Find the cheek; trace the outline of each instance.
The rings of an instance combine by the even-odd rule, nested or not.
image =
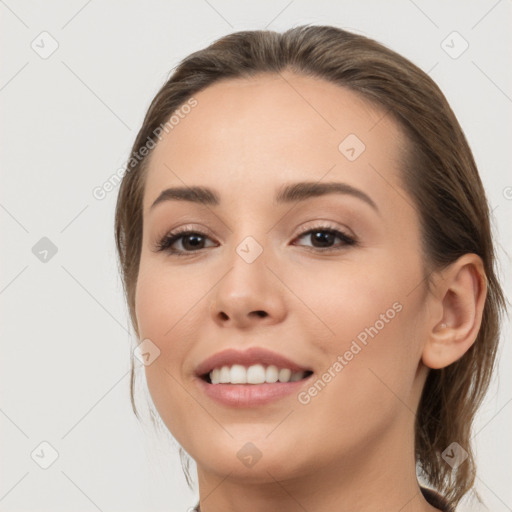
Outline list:
[[[179,328],[179,321],[190,314],[198,300],[198,295],[201,291],[199,286],[194,286],[194,282],[184,278],[180,272],[155,262],[142,262],[138,280],[135,299],[135,309],[141,338],[154,338],[156,343],[171,339]],[[203,294],[208,289],[204,287]]]
[[[319,325],[321,336],[310,336],[311,344],[318,347],[314,352],[322,354],[317,378],[299,399],[301,418],[305,431],[315,431],[320,423],[324,437],[336,440],[339,450],[348,450],[354,446],[362,446],[382,437],[385,431],[399,418],[407,419],[414,408],[411,392],[419,359],[418,350],[413,337],[416,312],[416,306],[407,294],[405,281],[398,284],[388,277],[396,274],[378,271],[367,271],[359,274],[355,268],[337,279],[313,280],[308,282],[309,295],[304,295],[311,299],[311,307],[329,328],[323,327],[315,317],[315,325]],[[317,446],[320,453],[325,447]],[[321,280],[325,285],[318,285]]]
[[[375,392],[396,401],[393,392],[401,396],[406,395],[412,384],[420,357],[420,349],[415,330],[421,304],[415,294],[411,294],[411,283],[418,279],[417,269],[412,265],[408,268],[400,267],[394,259],[381,258],[378,265],[346,265],[333,272],[334,267],[323,269],[310,278],[302,278],[297,295],[306,298],[305,302],[316,315],[307,315],[307,324],[303,323],[303,331],[310,334],[310,343],[317,346],[322,356],[319,366],[337,376],[327,386],[343,393],[349,389],[352,396],[356,395],[361,406],[361,400],[373,402]]]
[[[215,430],[218,426],[214,421],[211,425],[206,419],[201,405],[186,388],[180,379],[178,370],[170,367],[168,360],[163,360],[163,354],[150,365],[145,367],[145,373],[149,393],[159,416],[177,442],[189,453],[196,453],[195,442],[201,447],[202,438],[190,434],[197,428],[198,422],[203,422],[203,430],[208,433],[206,438],[210,438],[219,433]]]
[[[162,265],[150,264],[142,264],[136,291],[135,306],[140,337],[140,341],[148,339],[159,349],[159,355],[151,365],[145,366],[145,370],[149,389],[155,402],[162,400],[169,405],[172,400],[172,396],[160,396],[161,400],[156,399],[155,393],[165,394],[176,387],[176,382],[182,380],[181,365],[190,347],[186,340],[191,338],[187,330],[190,320],[194,315],[194,305],[198,301],[197,292],[191,287],[179,282],[179,274],[175,271],[171,274]]]
[[[160,416],[174,436],[181,444],[186,443],[187,437],[187,411],[195,410],[197,405],[183,386],[182,363],[190,347],[187,343],[191,333],[186,331],[195,313],[194,305],[198,300],[198,290],[180,281],[179,273],[175,272],[169,273],[164,266],[142,262],[136,291],[135,306],[140,336],[140,340],[148,339],[158,347],[160,354],[151,364],[144,367],[148,389],[152,400]]]
[[[369,265],[351,262],[343,265],[318,265],[314,272],[305,272],[295,284],[294,290],[313,314],[307,316],[311,325],[315,321],[324,326],[325,334],[324,339],[328,341],[331,348],[342,349],[346,340],[350,346],[350,340],[377,322],[377,330],[383,331],[401,315],[398,311],[403,295],[400,284],[390,277],[394,273],[382,264],[378,265]]]

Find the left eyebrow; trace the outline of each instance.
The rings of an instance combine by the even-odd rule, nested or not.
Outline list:
[[[348,184],[339,182],[328,182],[324,183],[312,182],[299,182],[286,185],[280,188],[275,198],[275,202],[280,203],[286,203],[302,201],[312,197],[316,197],[333,193],[353,196],[365,202],[373,208],[376,212],[380,214],[379,210],[375,202],[364,192]]]
[[[285,185],[278,190],[274,200],[277,204],[304,201],[310,198],[334,193],[353,196],[365,202],[370,206],[379,214],[379,210],[375,202],[365,193],[359,189],[345,183],[337,182],[328,182],[324,183],[312,182],[299,182]],[[214,190],[210,188],[201,186],[190,186],[186,187],[173,187],[163,190],[150,207],[151,211],[157,204],[167,201],[175,200],[180,201],[185,201],[204,204],[208,206],[218,206],[220,203],[220,195]]]

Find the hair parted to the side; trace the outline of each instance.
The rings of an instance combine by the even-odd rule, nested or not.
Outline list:
[[[280,33],[262,30],[236,32],[220,38],[205,49],[193,53],[180,63],[152,101],[133,146],[131,156],[139,155],[139,149],[155,138],[155,131],[167,122],[173,113],[197,92],[223,79],[252,77],[262,73],[280,74],[285,70],[325,80],[355,92],[396,120],[408,139],[408,146],[403,153],[401,176],[404,188],[412,197],[421,221],[422,252],[427,288],[432,272],[440,270],[466,253],[474,253],[482,257],[488,288],[481,327],[475,343],[459,360],[443,369],[430,370],[418,408],[415,425],[415,452],[422,478],[445,497],[453,508],[474,485],[476,469],[470,438],[474,416],[488,388],[495,364],[502,315],[506,307],[504,295],[496,274],[496,257],[492,237],[488,202],[472,154],[460,125],[440,89],[426,73],[400,55],[371,39],[335,27],[304,25]],[[135,296],[142,242],[142,205],[149,154],[127,169],[120,187],[115,214],[115,236],[124,290],[133,327],[139,338],[135,309]],[[453,471],[440,455],[454,440],[468,452],[467,460]],[[134,400],[134,363],[132,358],[130,393],[134,412],[138,416]]]

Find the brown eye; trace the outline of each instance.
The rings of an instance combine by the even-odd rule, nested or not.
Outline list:
[[[204,248],[206,241],[210,239],[206,234],[194,231],[181,231],[168,234],[162,238],[157,247],[157,251],[166,251],[172,254],[179,254],[177,255],[196,252]],[[172,247],[176,245],[179,247]]]
[[[302,234],[298,237],[299,239],[308,238],[312,242],[310,247],[322,250],[323,249],[336,249],[336,246],[333,245],[338,238],[341,242],[337,245],[342,247],[345,246],[355,245],[356,241],[355,239],[338,230],[330,228],[314,228],[316,229],[311,229]]]

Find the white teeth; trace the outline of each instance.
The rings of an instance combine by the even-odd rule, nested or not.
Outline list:
[[[278,378],[280,382],[288,382],[290,379],[292,373],[290,369],[281,369],[279,372],[279,376]]]
[[[229,383],[231,378],[229,366],[223,366],[220,371],[220,377],[219,382],[222,383]]]
[[[279,377],[279,371],[277,367],[273,365],[271,365],[267,367],[265,374],[265,381],[269,383],[276,383]]]
[[[245,367],[241,365],[232,365],[230,372],[230,376],[231,374],[230,380],[232,384],[243,384],[247,383],[247,371]]]
[[[266,372],[265,368],[261,365],[251,365],[247,370],[247,383],[252,384],[260,384],[265,382],[266,378]]]
[[[302,379],[305,375],[305,371],[294,372],[286,368],[279,369],[274,365],[270,365],[265,368],[262,364],[257,364],[246,367],[242,365],[236,364],[231,366],[223,366],[212,370],[209,375],[212,384],[256,384],[282,382],[294,382]]]

